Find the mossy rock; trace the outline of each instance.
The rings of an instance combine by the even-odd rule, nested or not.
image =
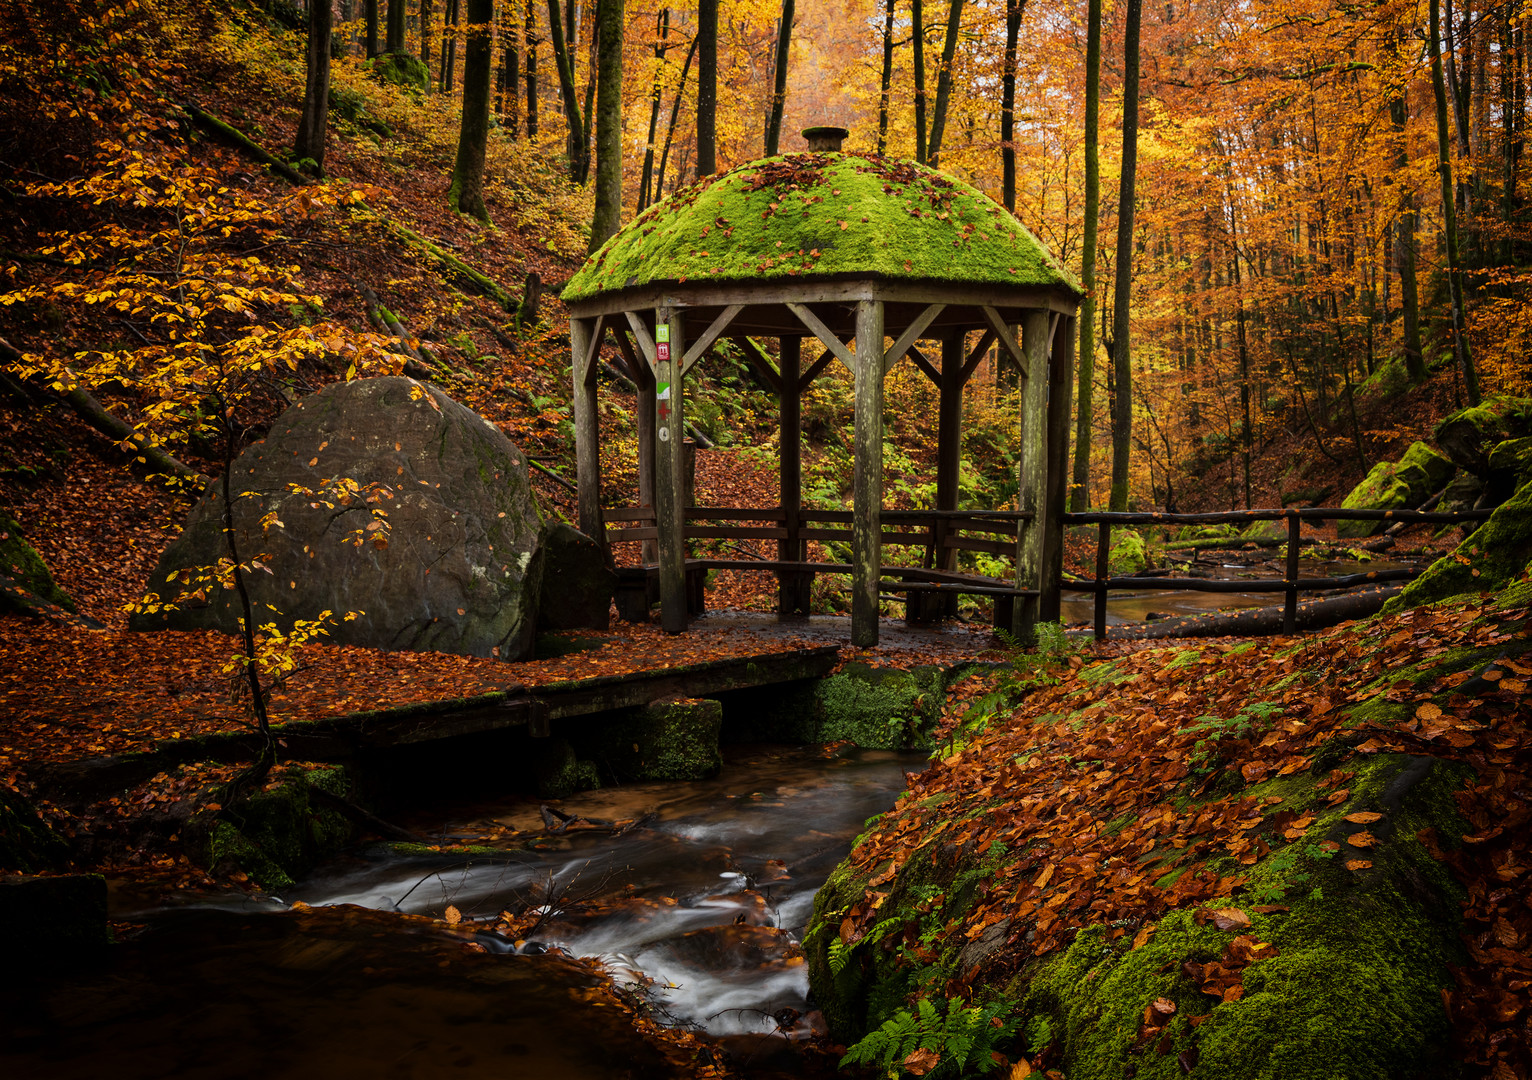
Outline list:
[[[1289,533],[1287,521],[1279,519],[1269,519],[1253,522],[1239,534],[1241,540],[1263,544],[1278,542],[1286,542]]]
[[[1455,512],[1473,510],[1486,490],[1482,478],[1466,470],[1459,470],[1448,484],[1437,509],[1443,512]],[[1458,526],[1448,525],[1447,530]]]
[[[846,663],[841,671],[821,681],[816,690],[817,742],[849,741],[862,748],[881,749],[929,748],[929,735],[939,720],[945,686],[943,669],[923,665],[909,670],[896,667],[875,667],[859,662]]]
[[[108,924],[108,899],[105,879],[96,874],[17,879],[0,882],[0,947],[10,972],[18,961],[54,962],[62,955],[71,957],[89,954],[112,944],[113,939]]]
[[[844,278],[1054,287],[1079,292],[1073,277],[1024,226],[989,197],[954,177],[907,161],[833,153],[798,153],[757,160],[706,178],[650,208],[607,241],[570,281],[562,295],[565,301],[585,300],[599,293],[663,283],[788,280],[805,281]]]
[[[591,538],[561,521],[545,526],[540,542],[544,557],[538,612],[538,630],[606,629],[609,624],[610,612],[618,578],[611,566],[607,552]]]
[[[722,719],[722,705],[714,699],[658,701],[602,725],[588,741],[587,752],[622,781],[687,781],[704,779],[716,775],[723,765],[718,745]]]
[[[309,793],[316,787],[343,797],[350,787],[346,773],[341,767],[321,766],[309,768],[291,767],[277,784],[227,808],[204,826],[195,817],[189,825],[190,839],[200,835],[202,860],[207,867],[222,872],[240,871],[267,890],[287,887],[350,842],[354,834],[352,823],[337,811],[317,805]]]
[[[1527,571],[1532,554],[1532,481],[1523,486],[1455,549],[1437,561],[1383,606],[1384,615],[1434,602],[1465,593],[1501,590],[1515,582]]]
[[[1109,554],[1109,572],[1115,576],[1131,576],[1145,569],[1148,565],[1148,550],[1144,536],[1138,531],[1131,529],[1115,529],[1113,533],[1113,544]]]
[[[34,873],[62,868],[70,855],[70,845],[39,816],[34,807],[11,788],[0,783],[0,871]]]
[[[1443,454],[1458,466],[1485,477],[1489,475],[1489,453],[1498,443],[1532,433],[1532,399],[1507,396],[1497,396],[1451,414],[1439,423],[1434,434],[1435,441]]]
[[[1385,359],[1375,367],[1373,371],[1357,388],[1357,396],[1362,397],[1384,399],[1398,395],[1410,389],[1413,383],[1403,358],[1398,356],[1392,356]]]
[[[1425,476],[1423,486],[1412,488],[1411,497],[1418,499],[1417,506],[1442,488],[1452,477],[1456,469],[1455,465],[1424,442],[1414,441],[1400,460],[1399,465],[1401,474],[1413,479],[1416,469]]]
[[[597,789],[601,786],[599,772],[594,762],[580,760],[571,744],[565,739],[552,738],[538,741],[534,768],[538,797],[550,799],[563,799],[584,791]]]
[[[1419,475],[1405,474],[1397,462],[1378,462],[1358,485],[1343,499],[1341,506],[1345,509],[1392,510],[1412,509],[1419,504],[1412,501],[1413,489],[1425,485],[1426,479],[1423,472],[1415,470]],[[1370,536],[1384,528],[1387,522],[1380,520],[1339,520],[1336,525],[1338,539],[1357,539]]]
[[[371,61],[372,70],[380,80],[408,90],[423,93],[429,91],[430,71],[426,64],[415,55],[405,52],[384,52]]]
[[[17,521],[7,513],[0,511],[0,613],[34,613],[37,608],[36,600],[61,607],[70,612],[77,611],[74,600],[56,584],[48,567],[36,550],[27,542]]]
[[[1178,542],[1231,538],[1239,535],[1239,530],[1234,525],[1227,523],[1219,523],[1207,525],[1192,525],[1184,526],[1175,533],[1174,540]]]
[[[1532,436],[1501,441],[1493,447],[1487,457],[1488,485],[1490,497],[1497,503],[1524,484],[1532,480]]]

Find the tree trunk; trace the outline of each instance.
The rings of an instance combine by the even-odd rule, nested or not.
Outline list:
[[[947,26],[938,78],[937,90],[930,131],[927,160],[933,167],[937,166],[946,123],[946,116],[952,85],[952,68],[955,58],[955,51],[960,32],[964,0],[950,0]]]
[[[385,52],[406,52],[405,32],[406,22],[406,0],[387,0],[387,18],[385,48]]]
[[[520,37],[522,33],[520,18],[508,17],[504,23],[506,38],[503,48],[499,90],[501,115],[509,138],[515,142],[520,136]]]
[[[434,18],[434,0],[420,0],[419,16],[420,30],[420,58],[429,71],[432,40],[432,33]],[[426,88],[429,90],[429,80]],[[310,0],[311,4],[317,0]]]
[[[696,136],[698,177],[712,175],[717,169],[716,146],[717,50],[718,15],[718,0],[698,0],[698,51],[699,81],[697,95]]]
[[[538,81],[536,48],[539,41],[536,32],[536,18],[537,6],[534,0],[526,0],[525,34],[526,52],[525,78],[526,82],[526,132],[529,140],[536,139],[538,132]]]
[[[371,59],[379,55],[378,40],[378,0],[365,0],[366,42],[367,59]]]
[[[1395,222],[1394,258],[1399,275],[1403,326],[1402,350],[1404,362],[1411,382],[1424,382],[1428,374],[1424,361],[1419,322],[1418,284],[1416,270],[1416,225],[1415,194],[1411,189],[1401,193],[1406,205]],[[1390,100],[1390,115],[1400,146],[1396,161],[1400,176],[1405,175],[1409,160],[1405,130],[1408,117],[1405,93],[1402,87],[1397,96]]]
[[[1099,167],[1099,103],[1101,32],[1101,0],[1088,0],[1085,104],[1084,159],[1084,230],[1082,260],[1082,288],[1085,293],[1081,308],[1076,433],[1070,506],[1072,512],[1085,512],[1089,503],[1089,492],[1095,345],[1095,325],[1097,309],[1096,282],[1100,192]]]
[[[571,179],[576,183],[583,183],[588,174],[588,160],[585,156],[586,148],[579,136],[584,127],[575,85],[571,59],[564,36],[563,20],[558,7],[558,0],[548,0],[548,12],[550,27],[550,37],[569,134],[566,144]]]
[[[662,108],[664,66],[669,28],[669,9],[665,8],[657,18],[656,42],[653,48],[655,69],[651,92],[651,109],[636,212],[641,213],[650,203],[655,161],[655,155],[659,116]]]
[[[465,46],[461,134],[448,200],[452,209],[488,222],[489,217],[483,196],[483,181],[488,129],[493,60],[493,0],[467,0],[467,34]]]
[[[774,65],[774,91],[765,135],[764,148],[765,157],[778,155],[787,86],[792,27],[795,11],[794,0],[782,0],[781,14]]]
[[[1002,199],[1007,210],[1015,213],[1016,183],[1015,127],[1015,92],[1019,31],[1025,0],[1007,0],[1006,35],[1002,80],[1001,130],[1002,178]],[[1093,122],[1093,116],[1087,115],[1087,129]],[[1096,15],[1099,40],[1099,10]],[[1087,82],[1088,111],[1090,86]],[[1098,66],[1099,70],[1099,45],[1098,41]]]
[[[322,177],[329,93],[332,26],[332,9],[330,0],[310,0],[306,66],[306,85],[301,117],[295,142],[296,158],[312,160],[314,174]]]
[[[891,89],[893,46],[893,31],[896,0],[886,0],[883,34],[883,62],[880,85],[877,155],[881,156],[886,152]]]
[[[1467,337],[1458,248],[1457,227],[1452,183],[1451,146],[1448,128],[1446,92],[1443,76],[1439,19],[1440,0],[1429,0],[1431,66],[1437,125],[1438,167],[1440,172],[1449,288],[1455,353],[1469,404],[1479,405],[1480,395]]]
[[[624,0],[599,0],[596,31],[599,44],[597,69],[598,89],[595,126],[595,200],[589,252],[593,253],[620,227],[622,203],[622,65],[624,14]]]
[[[1126,511],[1128,502],[1130,437],[1132,413],[1131,386],[1132,382],[1129,315],[1132,273],[1139,94],[1139,43],[1142,0],[1127,0],[1124,37],[1124,66],[1121,176],[1120,180],[1114,292],[1112,344],[1115,389],[1112,417],[1113,456],[1110,507],[1111,511]]]
[[[927,160],[927,122],[926,77],[924,55],[924,33],[923,0],[912,0],[912,32],[915,123],[916,131],[916,161],[924,165]]]
[[[698,37],[694,37],[688,49],[680,79],[673,102],[668,128],[654,185],[653,197],[656,202],[663,198],[663,187],[667,163],[679,118],[686,83],[690,68],[698,50],[699,41]]]
[[[446,0],[446,21],[452,29],[445,35],[439,81],[439,92],[452,93],[455,83],[455,64],[457,52],[457,28],[459,20],[459,7],[461,0]]]
[[[588,75],[581,118],[582,122],[581,136],[582,144],[586,149],[587,173],[589,173],[591,138],[594,121],[595,103],[597,83],[598,57],[598,39],[600,27],[600,6],[596,10],[592,26],[587,62]],[[572,64],[574,39],[570,38]],[[580,25],[578,16],[575,21],[577,30]]]

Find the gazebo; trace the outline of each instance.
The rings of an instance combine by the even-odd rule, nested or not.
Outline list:
[[[934,544],[937,564],[902,587],[917,590],[1003,593],[1009,629],[1025,640],[1038,619],[1057,619],[1076,312],[1082,294],[1072,278],[1009,211],[952,176],[903,160],[840,153],[844,129],[808,129],[811,151],[752,161],[703,180],[644,211],[590,258],[561,294],[569,308],[580,530],[606,544],[607,534],[601,502],[597,396],[598,352],[609,332],[638,391],[639,500],[644,509],[619,520],[652,520],[662,626],[673,633],[687,627],[682,384],[688,372],[722,340],[734,340],[779,396],[781,508],[757,520],[776,522],[753,532],[777,537],[779,560],[760,567],[779,571],[783,612],[802,607],[815,569],[851,573],[853,645],[877,644],[880,584],[886,512],[882,509],[884,378],[892,366],[908,358],[939,388],[936,527],[957,517],[963,389],[980,361],[996,343],[1019,374],[1022,403],[1018,506],[988,516],[1014,535],[1015,581],[976,584],[950,572],[960,539]],[[844,363],[854,377],[854,456],[850,566],[807,563],[800,480],[800,396],[829,363]],[[806,362],[804,340],[818,342],[824,353]],[[775,366],[760,338],[779,340]],[[940,343],[935,361],[920,348],[927,341]]]

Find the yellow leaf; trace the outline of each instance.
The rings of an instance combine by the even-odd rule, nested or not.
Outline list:
[[[454,906],[449,905],[445,910],[443,918],[450,926],[456,926],[461,922],[462,916],[458,909]]]

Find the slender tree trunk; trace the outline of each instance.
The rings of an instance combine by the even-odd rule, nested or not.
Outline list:
[[[651,109],[636,212],[641,213],[650,203],[655,161],[655,155],[659,116],[662,108],[664,64],[669,28],[669,8],[662,10],[657,19],[656,42],[652,49],[656,63],[651,91]]]
[[[387,14],[385,52],[405,52],[407,47],[405,37],[407,0],[387,0]]]
[[[893,47],[893,31],[896,0],[885,0],[885,15],[882,40],[883,46],[883,63],[881,72],[879,106],[879,119],[877,149],[877,156],[886,154],[891,90]]]
[[[697,150],[697,177],[708,176],[717,171],[716,148],[717,48],[718,16],[718,0],[698,0],[698,56],[699,78],[697,94],[696,136]]]
[[[1452,178],[1451,149],[1448,127],[1446,91],[1443,77],[1439,17],[1440,0],[1430,0],[1429,10],[1430,26],[1431,69],[1436,111],[1438,151],[1438,167],[1440,172],[1449,288],[1455,353],[1469,404],[1479,405],[1480,395],[1466,332],[1466,313],[1464,309]]]
[[[916,129],[916,161],[924,165],[927,160],[927,108],[926,75],[924,53],[924,23],[923,0],[912,0],[912,32],[915,123]]]
[[[503,48],[501,96],[502,102],[502,113],[509,138],[514,141],[520,136],[520,85],[521,81],[520,60],[520,40],[523,32],[521,21],[513,7],[505,21],[506,41]]]
[[[673,102],[668,127],[654,186],[653,196],[656,203],[663,198],[663,188],[667,164],[679,118],[685,88],[690,69],[699,47],[699,38],[694,36],[687,52]]]
[[[1002,182],[1003,203],[1008,211],[1015,212],[1016,186],[1015,113],[1017,57],[1019,31],[1025,0],[1007,0],[1006,35],[1002,80],[1001,130]],[[1088,129],[1093,120],[1087,118]],[[1098,34],[1099,38],[1099,16],[1098,12]]]
[[[1097,308],[1096,281],[1100,193],[1099,162],[1099,102],[1102,0],[1088,0],[1085,102],[1084,165],[1084,228],[1081,281],[1084,292],[1079,327],[1080,333],[1076,433],[1070,506],[1073,512],[1085,512],[1089,503],[1089,492],[1095,352],[1096,348],[1095,325]]]
[[[595,128],[595,200],[589,252],[593,253],[620,227],[622,204],[622,74],[624,14],[624,0],[600,0],[597,15],[598,59],[596,77],[598,81]]]
[[[947,26],[938,78],[936,97],[932,118],[926,161],[933,166],[937,166],[943,140],[952,84],[952,70],[955,58],[955,52],[960,33],[964,0],[950,0]]]
[[[598,42],[601,8],[597,6],[593,19],[587,63],[588,76],[583,104],[581,137],[589,170],[591,138],[594,121],[598,63]],[[578,30],[581,21],[577,15],[575,22]],[[571,39],[571,64],[573,55],[573,39]]]
[[[1127,0],[1124,36],[1124,66],[1121,177],[1120,181],[1114,293],[1112,344],[1115,389],[1112,422],[1113,459],[1110,507],[1111,511],[1126,511],[1128,502],[1130,441],[1132,413],[1131,387],[1132,383],[1129,315],[1132,273],[1139,94],[1139,43],[1142,0]]]
[[[420,58],[429,71],[434,17],[434,0],[420,0],[419,16],[420,30]],[[311,4],[317,0],[310,0]],[[427,88],[429,90],[429,79]]]
[[[322,177],[329,93],[332,27],[332,9],[330,0],[310,0],[308,34],[306,54],[306,85],[303,106],[295,142],[295,157],[312,160],[314,173]]]
[[[769,117],[765,135],[764,156],[776,156],[779,152],[779,144],[787,89],[792,27],[795,11],[794,0],[782,0],[781,14],[774,65],[774,89]]]
[[[570,55],[565,42],[563,22],[557,0],[548,0],[548,12],[550,27],[550,36],[568,130],[566,144],[571,179],[576,183],[583,183],[588,175],[588,161],[585,156],[586,148],[581,137],[584,127],[575,85]]]
[[[493,58],[493,0],[467,0],[467,33],[465,47],[461,134],[448,200],[452,209],[488,222],[489,217],[483,196],[484,169],[489,121]]]
[[[446,0],[446,21],[451,28],[445,36],[439,82],[439,92],[452,93],[455,85],[455,64],[457,53],[457,28],[459,21],[459,9],[461,0]]]
[[[378,0],[365,0],[366,42],[367,59],[371,59],[379,55],[378,40],[379,21],[378,16]]]
[[[535,140],[538,134],[538,92],[537,47],[539,40],[536,31],[536,21],[537,5],[534,0],[526,0],[525,36],[526,50],[526,131],[529,140]]]
[[[1411,189],[1403,192],[1405,207],[1396,220],[1393,251],[1399,276],[1403,329],[1402,348],[1405,367],[1412,382],[1424,382],[1428,375],[1423,356],[1419,322],[1418,287],[1416,269],[1416,195]],[[1390,100],[1390,116],[1400,145],[1396,161],[1401,177],[1409,163],[1405,126],[1408,118],[1405,91],[1401,86],[1398,95]]]

